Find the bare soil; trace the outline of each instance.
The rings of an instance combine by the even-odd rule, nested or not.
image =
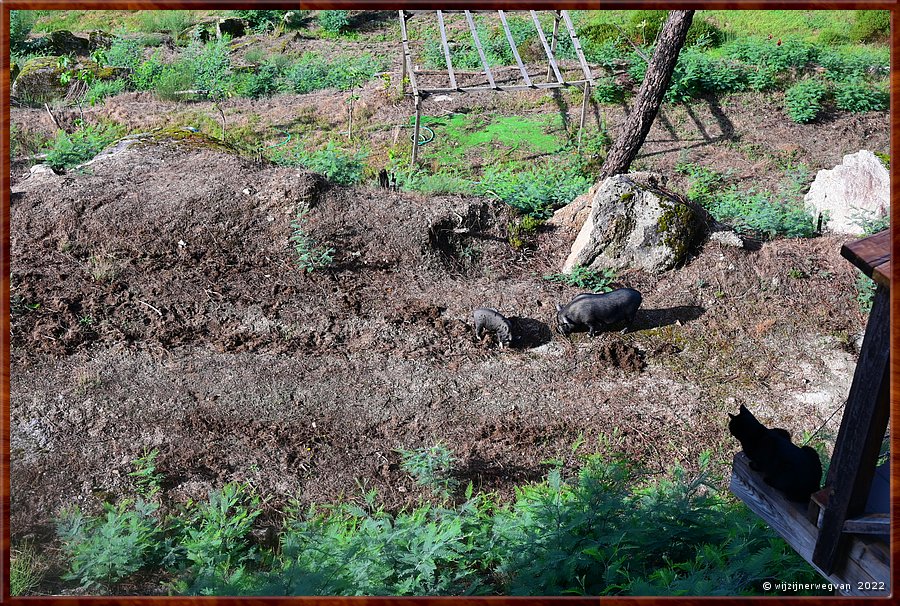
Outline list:
[[[202,497],[228,480],[246,481],[271,498],[266,505],[273,518],[289,498],[318,502],[357,497],[360,484],[377,490],[390,509],[428,497],[401,468],[396,450],[446,443],[456,458],[459,479],[510,498],[515,485],[542,478],[553,460],[570,461],[604,441],[657,473],[678,462],[693,470],[702,451],[708,449],[723,476],[738,445],[727,433],[727,413],[743,402],[765,422],[786,428],[797,438],[822,426],[824,434],[835,435],[856,359],[855,342],[866,322],[855,301],[856,272],[839,254],[843,236],[767,242],[742,250],[706,243],[681,268],[659,275],[627,272],[620,283],[641,290],[645,300],[632,332],[565,338],[553,332],[554,306],[580,292],[542,279],[560,268],[575,234],[546,228],[528,254],[507,245],[508,208],[489,199],[394,193],[366,186],[339,188],[310,173],[256,162],[196,135],[180,141],[148,140],[64,175],[28,175],[26,162],[13,162],[11,212],[11,522],[13,537],[52,537],[52,517],[66,504],[97,511],[103,501],[134,494],[131,460],[157,447],[167,506]],[[833,115],[814,125],[795,125],[774,108],[772,96],[742,95],[663,109],[634,168],[660,170],[682,185],[672,168],[681,159],[732,172],[746,184],[764,184],[788,161],[826,169],[860,148],[888,150],[887,114]],[[345,93],[323,91],[256,101],[232,99],[224,105],[230,129],[249,128],[279,138],[277,128],[305,121],[324,137],[345,126]],[[85,111],[87,120],[115,119],[137,130],[218,117],[210,103],[169,104],[143,94],[125,94]],[[576,125],[580,96],[525,94],[458,96],[426,111],[561,111]],[[395,142],[412,109],[374,81],[361,92],[368,138]],[[336,252],[327,270],[301,272],[290,239],[295,214],[310,205],[307,231]],[[521,343],[510,350],[475,340],[470,313],[489,304],[512,318]],[[12,120],[21,129],[54,132],[46,111],[13,107]],[[612,133],[624,119],[624,107],[602,110]],[[74,120],[79,110],[56,109],[59,120]]]

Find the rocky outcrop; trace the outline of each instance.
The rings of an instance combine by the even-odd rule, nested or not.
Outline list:
[[[24,64],[14,82],[11,91],[12,96],[27,99],[32,102],[45,102],[66,97],[72,85],[81,82],[74,78],[68,83],[62,83],[60,77],[66,69],[60,66],[57,57],[37,57],[31,59]],[[110,67],[101,67],[96,62],[85,59],[77,62],[70,69],[76,72],[84,70],[89,70],[93,72],[95,78],[101,80],[110,80],[123,77],[127,74],[126,68]]]
[[[823,220],[823,227],[833,232],[855,235],[864,235],[863,223],[882,218],[888,214],[890,202],[890,173],[875,154],[865,149],[856,153],[845,155],[841,164],[830,170],[819,171],[804,200],[807,205],[813,207]]]
[[[581,198],[557,212],[551,222],[561,227],[578,221],[578,217],[586,216],[563,268],[566,273],[576,266],[583,266],[594,269],[613,269],[638,268],[651,272],[660,272],[670,269],[683,261],[691,245],[701,230],[702,222],[693,207],[673,194],[664,191],[665,179],[663,175],[648,173],[632,173],[612,176],[596,186],[588,193],[589,199]]]

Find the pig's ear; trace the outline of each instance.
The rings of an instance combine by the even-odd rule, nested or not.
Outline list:
[[[556,304],[556,310],[558,311],[562,311],[562,306],[560,304]]]

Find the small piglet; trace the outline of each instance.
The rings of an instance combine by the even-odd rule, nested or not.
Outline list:
[[[475,324],[476,336],[479,340],[482,339],[485,329],[489,332],[495,333],[501,348],[505,345],[508,346],[512,340],[512,323],[495,309],[491,308],[482,307],[477,309],[473,312],[473,316]]]
[[[563,335],[569,335],[576,326],[587,326],[591,337],[605,327],[625,321],[627,326],[622,330],[623,334],[634,320],[637,311],[642,301],[642,295],[637,291],[630,288],[622,288],[603,294],[580,294],[565,306],[557,305],[557,331]]]

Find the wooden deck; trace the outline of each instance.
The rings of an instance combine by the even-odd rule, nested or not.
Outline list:
[[[786,540],[792,548],[833,584],[850,586],[842,595],[887,597],[890,593],[890,546],[878,537],[861,535],[849,537],[848,557],[831,574],[827,574],[814,564],[812,558],[819,529],[807,519],[807,509],[805,505],[787,500],[782,493],[765,484],[760,474],[750,469],[749,461],[743,452],[738,452],[734,458],[730,490]],[[859,589],[859,583],[876,583],[885,582],[885,590],[867,591]]]

